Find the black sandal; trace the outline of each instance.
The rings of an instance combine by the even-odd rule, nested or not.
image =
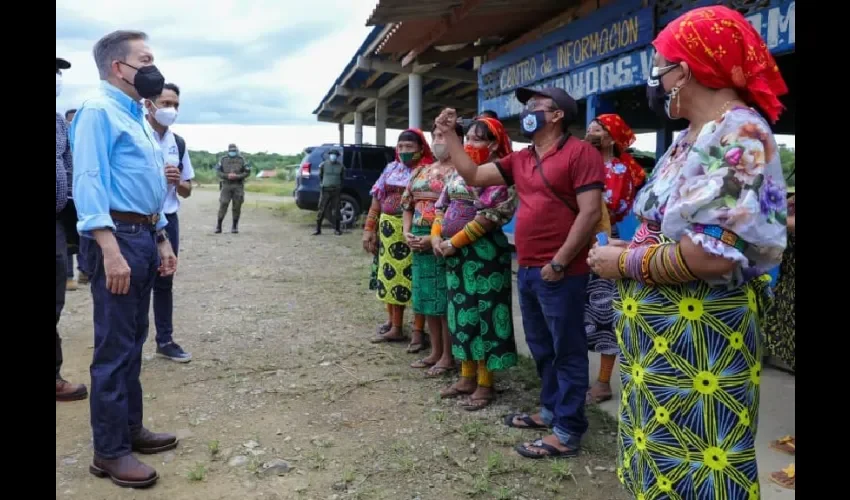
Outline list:
[[[540,459],[549,458],[553,459],[572,458],[577,457],[579,453],[579,449],[569,449],[562,451],[553,446],[546,443],[541,439],[538,439],[529,444],[535,448],[538,448],[547,452],[546,454],[542,454],[533,452],[524,444],[517,445],[515,449],[522,457],[533,459]]]
[[[550,427],[544,424],[542,425],[533,420],[531,416],[527,414],[514,413],[506,416],[504,420],[504,423],[507,427],[519,429],[547,429]],[[523,426],[515,425],[513,420],[519,418],[525,425]]]
[[[413,330],[411,337],[412,340],[415,336],[418,331],[421,341],[416,343],[412,342],[408,345],[406,352],[410,354],[416,354],[424,350],[429,346],[429,342],[426,338],[423,330]]]

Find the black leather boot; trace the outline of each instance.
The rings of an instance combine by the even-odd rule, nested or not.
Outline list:
[[[219,234],[222,233],[222,225],[223,219],[218,219],[215,231],[215,234]]]
[[[238,234],[239,233],[238,228],[238,219],[234,219],[232,224],[231,233],[236,234]]]
[[[338,235],[342,235],[341,226],[341,222],[340,220],[336,220],[335,223],[335,235],[340,236]]]
[[[321,235],[321,229],[322,223],[320,220],[316,225],[316,229],[314,233],[313,234],[314,236],[319,235]]]

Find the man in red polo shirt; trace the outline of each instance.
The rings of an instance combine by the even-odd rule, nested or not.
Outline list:
[[[516,414],[508,416],[505,421],[507,426],[523,429],[552,428],[554,433],[538,440],[517,445],[517,451],[527,458],[570,457],[578,454],[582,437],[588,426],[585,411],[585,400],[589,382],[586,332],[583,323],[586,288],[589,272],[586,260],[593,231],[601,216],[601,192],[604,187],[604,163],[601,154],[588,143],[570,135],[567,128],[577,119],[577,103],[564,91],[558,88],[524,89],[516,90],[516,97],[526,107],[520,117],[522,133],[533,142],[529,148],[515,152],[495,162],[477,166],[464,152],[462,143],[452,134],[445,133],[447,145],[457,170],[470,186],[515,185],[521,206],[517,213],[515,236],[519,267],[518,281],[519,297],[526,340],[542,380],[541,411],[535,415]],[[455,111],[447,108],[436,120],[437,127],[450,132],[457,118]]]

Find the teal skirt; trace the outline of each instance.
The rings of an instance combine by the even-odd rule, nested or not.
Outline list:
[[[424,252],[413,252],[412,278],[413,300],[414,313],[429,316],[445,316],[447,309],[446,265],[444,259],[434,255],[432,249]],[[416,237],[430,236],[430,227],[413,226],[410,230]]]

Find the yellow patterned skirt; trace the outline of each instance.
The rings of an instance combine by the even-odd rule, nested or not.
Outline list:
[[[633,497],[644,500],[676,498],[740,500],[760,498],[755,444],[762,364],[760,318],[766,284],[758,280],[733,290],[713,288],[702,282],[671,286],[646,286],[632,280],[620,280],[614,301],[616,334],[620,350],[620,371],[623,388],[620,408],[618,477]]]
[[[378,235],[379,241],[377,279],[377,295],[378,299],[389,304],[406,306],[410,304],[412,295],[411,287],[412,271],[412,253],[403,235],[403,222],[401,217],[381,213],[378,226]]]

